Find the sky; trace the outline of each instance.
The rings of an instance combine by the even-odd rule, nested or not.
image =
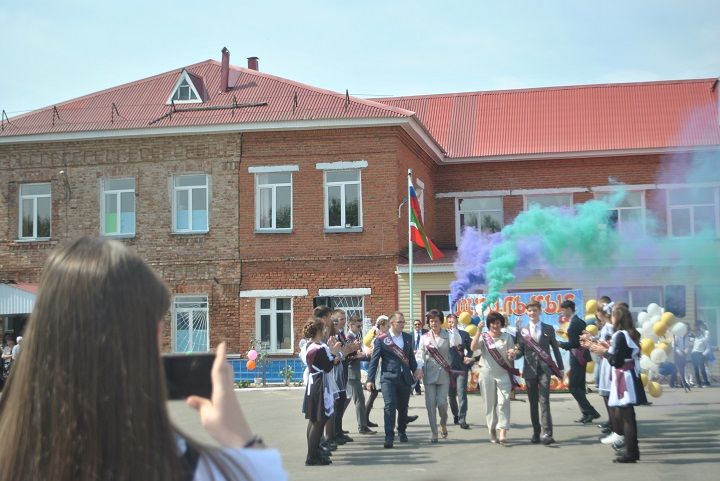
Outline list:
[[[0,108],[11,116],[209,59],[220,60],[222,47],[230,49],[232,65],[246,66],[246,57],[258,56],[261,71],[307,84],[362,97],[396,96],[567,85],[720,77],[720,0],[634,0],[574,1],[476,0],[472,1],[382,0],[331,1],[161,0],[0,0]]]

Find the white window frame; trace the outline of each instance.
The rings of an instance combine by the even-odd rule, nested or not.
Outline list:
[[[52,235],[52,188],[51,183],[47,182],[20,184],[18,194],[19,203],[18,206],[18,239],[26,241],[49,240]],[[38,237],[37,212],[37,206],[39,198],[49,198],[51,202],[50,217],[50,235],[46,237]],[[23,236],[23,200],[32,200],[33,204],[32,220],[33,228],[32,236]],[[23,194],[23,188],[31,186],[47,186],[50,192],[47,194]]]
[[[528,210],[532,202],[531,202],[533,198],[542,197],[559,196],[563,196],[568,197],[570,201],[569,205],[561,205],[563,206],[556,205],[551,207],[560,208],[567,208],[574,209],[574,197],[573,192],[558,192],[556,193],[544,193],[524,194],[523,197],[524,211]]]
[[[657,289],[660,295],[656,303],[660,305],[664,305],[665,295],[665,291],[664,286],[652,285],[649,286],[629,286],[618,288],[601,287],[597,289],[598,296],[605,295],[610,292],[616,292],[622,290],[627,291],[627,299],[621,299],[614,295],[612,299],[614,302],[621,301],[627,302],[629,306],[629,309],[633,314],[636,320],[638,314],[646,309],[649,303],[645,303],[641,305],[634,305],[632,289]]]
[[[620,211],[623,210],[627,211],[640,209],[641,213],[642,235],[646,235],[646,217],[647,213],[646,204],[646,191],[638,189],[628,189],[628,193],[633,192],[640,192],[640,199],[641,203],[639,207],[614,207],[607,210],[612,211],[618,211],[618,226],[621,226],[615,231],[619,233],[622,232]],[[593,193],[596,200],[602,200],[612,195],[612,191],[598,192]]]
[[[359,168],[352,168],[350,169],[325,169],[323,173],[324,193],[324,227],[327,232],[356,232],[361,231],[363,227],[362,176],[362,170]],[[358,184],[358,226],[346,227],[346,206],[345,199],[346,191],[345,186]],[[328,189],[332,186],[341,186],[341,226],[329,226],[329,214]],[[358,176],[358,181],[350,181],[332,182],[328,183],[327,178],[328,170],[332,172],[344,171],[347,172],[357,172]]]
[[[172,219],[173,233],[178,234],[186,234],[207,233],[210,229],[210,175],[203,173],[185,173],[173,175],[171,179],[172,193]],[[192,191],[196,189],[201,189],[205,188],[205,197],[207,225],[206,229],[200,230],[193,229],[192,222]],[[189,214],[188,224],[189,228],[181,230],[177,228],[177,196],[179,191],[188,191],[188,210]],[[176,186],[176,180],[180,177],[198,176],[201,175],[205,177],[205,182],[204,186],[197,185],[195,186]]]
[[[203,102],[202,97],[198,91],[188,72],[184,68],[171,91],[171,93],[166,102],[167,105],[176,104],[184,104],[201,103]],[[187,80],[191,90],[195,95],[197,99],[177,100],[172,101],[175,94],[183,80],[183,79]]]
[[[269,174],[271,172],[255,172],[255,227],[256,231],[266,233],[268,232],[283,233],[291,232],[293,228],[293,178],[292,171],[278,171],[276,172],[290,175],[290,183],[263,184],[259,184],[260,176]],[[280,228],[276,227],[277,219],[277,187],[290,187],[290,226]],[[261,227],[260,222],[261,217],[260,206],[260,198],[261,190],[271,190],[272,209],[273,215],[270,227]]]
[[[498,212],[498,209],[474,210],[470,210],[461,212],[460,207],[461,201],[464,200],[478,198],[485,198],[483,199],[491,198],[500,199],[500,207],[499,211],[501,220],[501,230],[504,225],[504,198],[501,196],[463,196],[461,197],[455,197],[455,223],[456,245],[459,245],[462,233],[461,218],[461,213],[472,212],[482,213],[485,212]]]
[[[205,294],[184,294],[181,296],[174,296],[172,300],[172,330],[171,334],[172,340],[172,352],[178,352],[177,339],[177,312],[185,312],[189,313],[189,345],[193,346],[193,313],[198,310],[205,311],[205,315],[207,327],[204,342],[208,349],[205,352],[209,351],[210,347],[209,339],[210,337],[210,318],[209,297]],[[204,303],[206,307],[177,307],[181,303],[197,303],[197,300],[191,300],[195,298],[201,298],[200,303]]]
[[[295,344],[294,335],[295,328],[294,323],[294,297],[290,296],[267,296],[256,298],[256,326],[255,335],[258,340],[262,339],[261,324],[261,315],[270,315],[270,344],[268,347],[268,353],[293,353]],[[286,349],[277,349],[277,313],[290,313],[290,348]],[[277,299],[290,299],[290,310],[277,310]],[[270,300],[270,309],[262,309],[261,305],[262,300]]]
[[[101,210],[100,214],[101,224],[101,232],[103,236],[110,237],[134,237],[136,233],[137,213],[137,204],[135,200],[133,203],[133,213],[135,217],[131,232],[120,232],[121,218],[121,199],[123,193],[131,193],[135,196],[137,182],[134,177],[122,177],[118,178],[108,178],[101,181],[102,190],[101,199]],[[116,197],[117,213],[117,224],[115,232],[109,233],[105,231],[106,225],[106,204],[108,195],[113,195]],[[132,180],[135,186],[131,189],[114,189],[110,190],[106,189],[107,183],[111,180]]]
[[[671,206],[670,201],[670,191],[675,190],[706,189],[713,189],[714,204],[712,206],[714,210],[715,226],[715,230],[714,237],[720,237],[720,185],[710,185],[704,184],[700,185],[688,184],[684,185],[660,186],[665,188],[666,194],[666,215],[668,228],[667,233],[668,237],[678,239],[695,237],[699,234],[695,231],[694,212],[694,208],[711,206],[711,204],[690,204],[678,206]],[[691,232],[685,236],[679,236],[673,235],[672,216],[672,210],[680,210],[682,209],[689,210]]]

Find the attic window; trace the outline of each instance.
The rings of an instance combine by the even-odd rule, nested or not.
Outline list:
[[[167,103],[202,103],[202,99],[198,92],[197,87],[193,82],[190,76],[186,70],[183,70],[176,84],[172,94]]]

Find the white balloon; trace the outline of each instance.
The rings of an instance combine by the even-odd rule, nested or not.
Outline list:
[[[651,353],[650,357],[651,361],[657,364],[659,364],[665,362],[667,358],[667,354],[664,350],[659,348],[655,348]]]
[[[661,314],[655,314],[651,316],[652,325],[660,321],[661,319]]]
[[[659,305],[655,303],[650,303],[652,304],[649,304],[646,310],[651,316],[656,315],[660,315],[662,310],[660,306]]]
[[[671,329],[672,333],[676,336],[681,337],[685,336],[687,333],[687,325],[682,322],[678,322],[673,325]]]
[[[639,325],[643,325],[645,322],[645,321],[649,319],[649,315],[647,312],[643,311],[644,312],[640,312],[637,316],[638,323]]]
[[[640,360],[640,364],[641,368],[646,370],[650,370],[653,365],[654,367],[654,364],[652,360],[647,356],[646,355],[642,355]]]
[[[651,329],[654,323],[652,320],[653,319],[647,318],[642,324],[642,328],[645,329],[649,328]]]

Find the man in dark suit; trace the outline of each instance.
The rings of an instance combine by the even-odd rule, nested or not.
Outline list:
[[[551,325],[540,322],[541,304],[535,300],[527,304],[526,309],[530,321],[527,327],[520,328],[521,319],[516,324],[518,330],[517,341],[518,357],[524,356],[524,365],[522,374],[526,384],[533,432],[531,442],[536,444],[541,442],[546,445],[554,443],[552,420],[549,399],[550,378],[553,373],[562,380],[564,367],[554,329]],[[555,359],[554,363],[550,355],[551,346]],[[538,350],[543,351],[544,355],[538,354]],[[538,413],[538,405],[540,409],[540,417]]]
[[[582,415],[576,422],[584,424],[590,424],[595,419],[599,418],[600,415],[587,399],[586,393],[585,368],[587,363],[591,358],[588,350],[580,346],[580,336],[586,327],[586,323],[575,314],[575,303],[570,300],[565,300],[561,305],[562,312],[565,317],[571,320],[567,331],[568,341],[559,343],[560,348],[570,351],[570,355],[569,364],[570,368],[569,375],[569,389],[579,406],[581,411]]]
[[[458,329],[458,318],[453,314],[449,314],[446,319],[452,346],[450,349],[451,365],[452,369],[464,373],[457,376],[455,386],[451,383],[448,394],[450,407],[454,418],[454,424],[459,424],[462,429],[470,429],[469,425],[466,421],[467,409],[468,405],[467,400],[467,389],[468,373],[471,367],[473,360],[473,353],[470,347],[472,341],[469,334],[465,331]]]
[[[420,340],[424,334],[428,332],[428,330],[424,328],[423,322],[419,319],[415,319],[413,323],[414,324],[413,337],[413,347],[414,351],[417,351],[419,346]],[[421,385],[420,381],[416,381],[414,385],[414,392],[418,395],[422,394]]]
[[[397,428],[400,442],[407,442],[406,428],[408,420],[407,415],[411,388],[415,381],[413,374],[417,369],[417,363],[414,355],[412,334],[402,332],[405,321],[403,314],[396,311],[389,320],[390,328],[388,332],[381,334],[374,340],[373,351],[371,358],[366,387],[369,391],[375,388],[374,382],[379,362],[382,358],[381,369],[381,386],[385,405],[384,410],[385,448],[393,448],[394,432],[397,411]]]

